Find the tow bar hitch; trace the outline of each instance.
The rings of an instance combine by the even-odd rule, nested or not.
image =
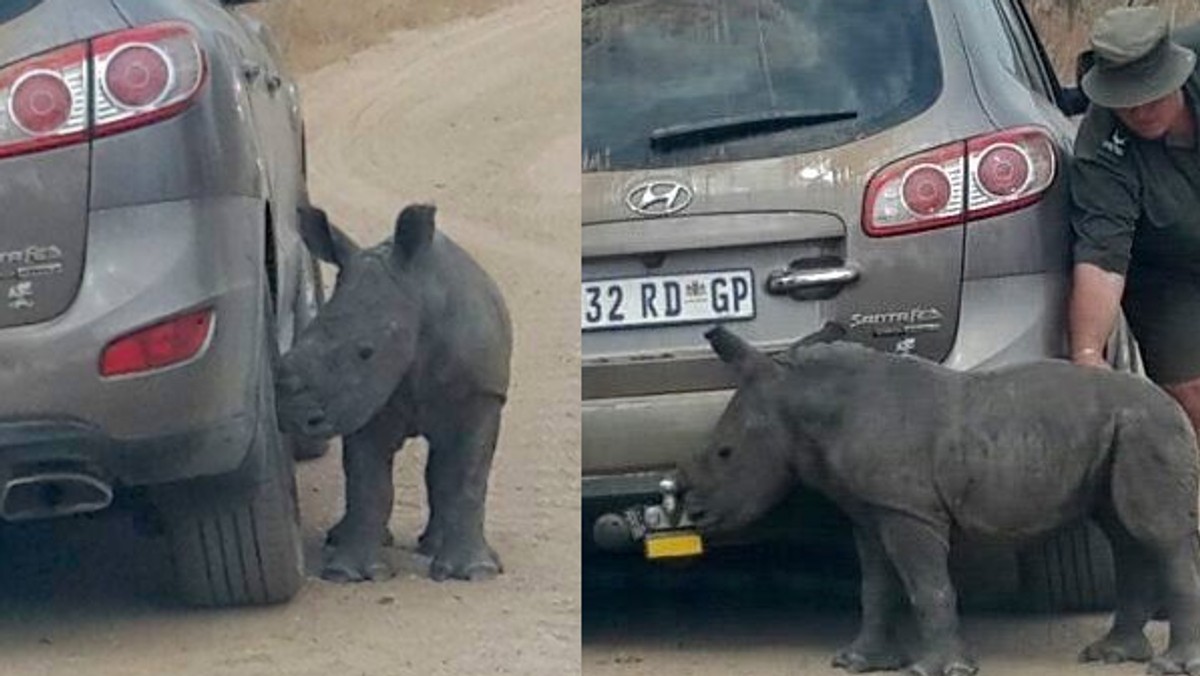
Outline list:
[[[703,541],[679,503],[677,482],[671,478],[664,478],[659,484],[661,499],[658,503],[631,507],[619,512],[603,514],[596,522],[593,529],[594,540],[600,548],[610,551],[628,551],[641,544],[645,558],[655,560],[698,556],[703,553]]]

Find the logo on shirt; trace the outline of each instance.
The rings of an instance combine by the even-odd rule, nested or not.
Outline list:
[[[1119,129],[1115,129],[1111,137],[1101,144],[1102,148],[1119,157],[1123,157],[1125,153],[1125,145],[1128,139],[1123,135]]]

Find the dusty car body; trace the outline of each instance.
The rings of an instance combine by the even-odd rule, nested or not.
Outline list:
[[[8,394],[0,401],[0,515],[11,522],[102,509],[123,489],[147,486],[166,522],[185,599],[204,604],[264,603],[291,598],[303,577],[289,443],[276,430],[272,383],[275,357],[314,314],[317,291],[312,263],[296,232],[297,207],[306,201],[299,99],[264,26],[212,0],[23,0],[0,7],[0,209],[5,215],[0,234],[0,388]],[[241,552],[260,552],[256,563],[242,565]]]
[[[733,382],[701,337],[714,323],[725,323],[760,349],[774,353],[831,320],[848,327],[848,339],[877,349],[921,356],[959,370],[985,369],[1064,354],[1069,262],[1066,175],[1076,115],[1087,103],[1058,83],[1024,10],[1016,0],[905,0],[901,2],[780,2],[764,13],[739,0],[583,2],[582,411],[584,505],[609,506],[654,493],[661,478],[698,448],[731,397]],[[1091,575],[1094,562],[1085,554],[1080,569],[1062,572],[1059,560],[1037,565],[1054,577]],[[1128,367],[1135,361],[1131,340],[1121,336],[1111,353]],[[1091,551],[1097,533],[1081,529],[1062,542]],[[1063,604],[1089,606],[1097,597],[1090,590]]]

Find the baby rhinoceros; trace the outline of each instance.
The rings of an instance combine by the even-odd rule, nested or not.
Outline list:
[[[703,532],[737,529],[757,518],[799,483],[829,495],[851,519],[860,560],[862,620],[859,636],[834,658],[834,665],[853,672],[902,668],[921,676],[968,676],[977,670],[959,638],[955,592],[946,566],[952,527],[974,535],[1018,539],[1043,535],[1087,515],[1096,520],[1111,541],[1117,570],[1118,603],[1111,631],[1083,651],[1081,659],[1110,662],[1151,660],[1152,650],[1143,628],[1162,600],[1171,623],[1169,648],[1148,667],[1151,674],[1200,674],[1200,571],[1197,556],[1197,454],[1193,429],[1176,403],[1150,382],[1135,376],[1053,360],[976,373],[961,373],[919,358],[884,353],[845,343],[820,344],[840,333],[835,325],[796,344],[783,359],[774,360],[719,326],[706,334],[713,348],[738,374],[738,388],[718,422],[706,449],[680,469],[684,508]],[[909,599],[919,628],[920,644],[910,651],[896,640],[896,600]]]
[[[321,576],[334,581],[380,580],[393,574],[382,550],[391,539],[388,524],[394,501],[393,456],[408,437],[424,436],[430,445],[425,475],[429,508],[428,522],[419,541],[420,552],[433,558],[429,572],[434,579],[481,579],[501,573],[501,562],[484,538],[485,495],[508,384],[513,328],[498,287],[468,254],[434,228],[434,206],[411,205],[399,213],[393,237],[371,248],[360,248],[318,209],[305,210],[301,225],[303,239],[315,256],[339,267],[336,287],[329,301],[281,361],[277,402],[281,425],[287,432],[320,438],[342,435],[345,479],[345,514],[326,539],[333,549]]]

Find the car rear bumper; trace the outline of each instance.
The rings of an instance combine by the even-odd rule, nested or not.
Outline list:
[[[734,391],[729,389],[657,395],[592,399],[582,401],[582,443],[583,499],[587,501],[654,494],[659,479],[686,457],[700,451]],[[1047,273],[966,281],[963,286],[958,331],[954,346],[944,363],[957,370],[988,369],[1014,363],[1064,355],[1067,278],[1063,273]]]
[[[252,198],[229,197],[121,207],[90,214],[85,271],[79,294],[66,312],[47,323],[0,330],[0,390],[8,393],[0,402],[0,474],[21,463],[61,460],[85,463],[120,484],[142,485],[224,473],[237,469],[245,458],[254,427],[261,340],[263,205]],[[113,339],[181,313],[211,307],[215,317],[212,335],[206,347],[190,361],[155,371],[109,378],[99,376],[101,350]]]

